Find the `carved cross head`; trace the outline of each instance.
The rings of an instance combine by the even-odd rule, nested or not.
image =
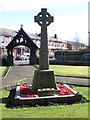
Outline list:
[[[46,8],[42,8],[41,11],[42,12],[39,12],[37,16],[34,17],[34,21],[38,23],[42,28],[42,26],[46,27],[50,25],[52,21],[53,22],[54,21],[53,18],[54,17],[49,14],[51,13],[48,13]]]

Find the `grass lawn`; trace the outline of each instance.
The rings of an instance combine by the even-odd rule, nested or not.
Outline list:
[[[73,66],[59,65],[50,65],[50,69],[53,69],[55,74],[55,75],[64,76],[68,76],[79,77],[83,77],[87,78],[90,77],[89,73],[88,75],[89,67],[87,66]]]
[[[43,106],[24,108],[12,108],[14,109],[6,108],[5,106],[9,92],[10,91],[2,90],[4,91],[0,91],[0,111],[1,111],[2,108],[2,112],[0,112],[0,119],[1,118],[31,118],[41,118],[41,119],[42,120],[42,118],[84,118],[88,118],[88,103],[82,103],[69,105],[65,105],[49,106]],[[50,65],[50,69],[53,69],[55,73],[55,75],[66,76],[85,77],[88,77],[88,67],[86,66],[72,66],[56,65]],[[75,87],[74,89],[82,94],[85,98],[90,100],[90,96],[88,96],[88,87]],[[1,68],[0,66],[0,77],[2,73],[1,71],[5,70],[5,68],[3,67]]]
[[[0,79],[2,76],[2,74],[6,68],[7,67],[0,67]]]
[[[0,107],[2,108],[2,118],[88,118],[88,103],[82,103],[69,105],[65,105],[49,106],[43,106],[39,107],[41,106],[36,107],[20,108],[12,108],[14,109],[7,108],[5,107],[5,103],[6,103],[9,92],[4,90],[3,89],[2,93],[3,103],[0,103]],[[86,99],[90,99],[88,97],[88,87],[76,87],[74,88],[77,92],[78,90]],[[0,117],[1,119],[1,115]]]
[[[90,78],[89,71],[90,68],[87,66],[74,66],[60,65],[50,65],[50,69],[53,69],[55,74],[55,75],[62,76],[66,76],[79,77],[86,78]],[[5,67],[0,67],[0,78],[2,74],[2,72],[7,68]]]

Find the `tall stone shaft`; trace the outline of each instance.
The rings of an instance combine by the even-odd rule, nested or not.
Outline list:
[[[47,28],[43,27],[41,27],[41,31],[42,35],[41,33],[41,39],[40,52],[39,66],[40,71],[41,70],[45,70],[49,69],[49,65],[48,54],[48,45],[47,32]]]
[[[53,18],[47,11],[47,9],[41,9],[41,11],[37,16],[36,15],[34,19],[36,23],[37,22],[41,27],[41,37],[40,52],[39,67],[40,70],[48,70],[49,68],[48,52],[48,45],[47,30],[47,26],[50,25],[51,22],[53,22]]]

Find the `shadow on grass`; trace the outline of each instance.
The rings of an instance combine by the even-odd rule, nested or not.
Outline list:
[[[4,98],[0,98],[0,104],[3,103],[1,104],[6,104],[8,100],[8,98],[6,97]]]
[[[87,118],[4,118],[1,120],[90,120]]]

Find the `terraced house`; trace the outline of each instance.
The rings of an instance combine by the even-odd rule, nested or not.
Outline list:
[[[54,56],[54,52],[56,51],[67,50],[72,50],[73,46],[73,44],[69,41],[67,41],[57,37],[56,33],[54,36],[49,36],[48,39],[48,46],[49,52],[48,50],[49,54],[49,57],[53,57]],[[11,42],[13,38],[18,32],[19,31],[13,30],[12,30],[4,28],[0,28],[0,52],[2,55],[7,54],[7,51],[6,46]],[[29,53],[30,51],[30,49],[28,47],[20,45],[20,46],[15,47],[13,51],[13,54],[15,57],[19,54]],[[27,34],[31,39],[37,46],[38,47],[37,54],[39,57],[40,40],[40,34],[27,33]]]

